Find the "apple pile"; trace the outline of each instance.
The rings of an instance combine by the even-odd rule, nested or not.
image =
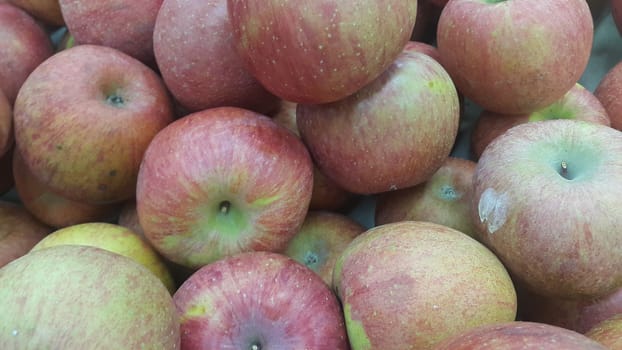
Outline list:
[[[0,0],[0,307],[0,349],[330,349],[601,349],[622,347],[622,159],[622,61],[611,67],[592,91],[580,83],[593,52],[596,22],[607,14],[622,31],[622,0],[600,1],[570,0],[137,0]],[[467,156],[459,156],[459,138],[468,139]]]

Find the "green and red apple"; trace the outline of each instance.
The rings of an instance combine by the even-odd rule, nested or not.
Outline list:
[[[22,205],[4,200],[0,200],[0,268],[5,265],[29,252],[31,248],[50,233],[53,229],[43,224],[30,214]]]
[[[597,324],[586,332],[585,335],[601,344],[608,349],[613,350],[622,349],[622,313],[619,313]]]

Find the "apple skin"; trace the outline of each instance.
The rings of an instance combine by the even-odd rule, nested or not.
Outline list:
[[[608,349],[616,350],[617,349],[622,349],[622,313],[612,316],[596,325],[585,333],[586,336],[596,341],[604,346]]]
[[[13,146],[14,142],[13,127],[13,121],[12,104],[8,100],[5,94],[0,89],[0,157],[4,156]]]
[[[610,126],[611,122],[607,112],[602,104],[596,96],[584,87],[577,83],[559,100],[546,107],[527,114],[517,114],[511,115],[492,112],[484,110],[478,118],[473,128],[471,136],[471,151],[475,159],[479,159],[485,147],[495,138],[513,126],[523,123],[542,120],[559,119],[572,119],[583,120],[598,123],[603,125]]]
[[[71,0],[59,0],[61,11],[68,30],[79,44],[85,44],[100,45],[115,48],[137,59],[151,67],[155,66],[153,43],[153,31],[157,15],[163,0],[127,0],[105,1]]]
[[[259,250],[277,251],[282,249],[303,223],[312,194],[312,161],[304,145],[292,132],[263,115],[249,110],[233,107],[218,107],[197,112],[175,121],[156,135],[145,153],[138,177],[136,197],[138,217],[146,236],[158,251],[171,261],[192,268],[197,268],[234,253]]]
[[[259,349],[349,349],[342,312],[337,298],[325,283],[311,270],[292,259],[281,254],[268,252],[247,252],[231,256],[202,267],[181,286],[173,297],[181,322],[181,345],[183,349],[254,349],[253,345]]]
[[[474,198],[472,208],[472,216],[478,229],[479,239],[495,252],[513,275],[531,291],[544,296],[572,299],[600,297],[611,293],[622,285],[622,236],[617,234],[622,228],[622,215],[609,209],[622,207],[622,190],[610,185],[622,180],[622,133],[610,127],[585,121],[560,119],[526,123],[513,127],[497,138],[485,149],[477,164],[474,179]]]
[[[603,77],[594,91],[594,94],[607,111],[612,127],[618,130],[622,130],[622,103],[618,97],[621,92],[622,94],[622,62],[619,62],[612,67]]]
[[[23,85],[14,107],[14,130],[17,147],[25,163],[35,177],[48,186],[50,190],[75,201],[97,204],[123,201],[134,196],[138,170],[145,150],[155,134],[174,120],[171,99],[160,77],[152,70],[137,60],[115,49],[93,45],[79,45],[59,52],[36,68]]]
[[[415,24],[417,9],[417,1],[389,0],[350,0],[342,1],[324,0],[308,1],[303,4],[294,1],[284,2],[280,0],[227,0],[229,16],[233,30],[236,49],[250,73],[258,79],[266,89],[282,99],[298,103],[312,104],[334,102],[352,94],[379,76],[397,57],[410,37]],[[391,18],[391,21],[382,21],[378,18]]]
[[[65,24],[62,15],[59,3],[59,0],[9,0],[8,2],[22,9],[35,18],[40,20],[46,24],[56,27],[60,27]]]
[[[425,182],[419,185],[399,190],[382,193],[377,196],[375,211],[375,224],[379,225],[406,220],[425,221],[441,224],[455,229],[472,237],[477,238],[476,229],[471,216],[471,203],[473,194],[472,183],[476,165],[475,161],[453,157],[448,157],[441,167]]]
[[[156,62],[167,86],[175,98],[190,111],[197,111],[209,108],[224,106],[247,108],[264,114],[273,112],[278,107],[278,99],[267,91],[245,68],[232,43],[233,32],[229,20],[226,0],[164,0],[155,23],[153,39]]]
[[[144,266],[157,277],[172,295],[176,288],[171,275],[163,261],[146,241],[129,229],[122,226],[110,223],[100,222],[89,222],[70,226],[56,230],[45,237],[32,247],[31,252],[59,245],[73,245],[92,246],[125,256]]]
[[[15,189],[20,201],[29,212],[44,224],[56,228],[60,228],[82,223],[97,221],[102,221],[113,217],[118,211],[120,207],[119,203],[103,204],[92,204],[79,202],[68,199],[54,192],[49,190],[47,186],[34,177],[24,163],[18,152],[14,151],[12,162],[12,169],[14,176]]]
[[[435,350],[469,350],[473,349],[484,350],[556,350],[560,349],[569,350],[606,350],[602,345],[579,333],[559,327],[550,325],[531,322],[514,321],[505,323],[483,326],[448,339],[441,343]]]
[[[0,200],[0,268],[12,261],[24,255],[36,244],[48,234],[54,230],[43,224],[35,218],[21,205],[4,200]]]
[[[333,278],[333,286],[343,306],[347,329],[352,349],[404,349],[405,344],[414,349],[430,349],[441,340],[477,326],[514,320],[517,308],[516,295],[510,276],[495,255],[480,243],[465,234],[445,226],[426,222],[404,221],[374,227],[357,236],[342,253],[336,263]]]
[[[158,279],[143,266],[121,255],[90,246],[64,245],[31,252],[0,269],[0,321],[0,349],[35,349],[52,348],[75,349],[180,349],[179,320],[170,294]],[[24,291],[30,291],[25,298]]]
[[[427,55],[407,47],[380,77],[351,96],[337,102],[319,105],[297,104],[297,123],[302,139],[307,146],[319,170],[347,191],[357,194],[374,194],[414,186],[427,180],[441,165],[452,149],[457,133],[460,114],[459,99],[455,88],[449,76],[439,63]]]
[[[19,90],[28,76],[36,67],[53,54],[52,43],[44,29],[27,13],[21,9],[9,3],[0,3],[0,42],[4,43],[0,47],[0,88],[8,99],[11,105],[13,105]]]
[[[328,211],[309,211],[301,228],[288,243],[283,253],[316,272],[324,281],[328,285],[332,285],[332,278],[334,266],[337,259],[341,253],[354,238],[366,230],[364,227],[346,215]]]
[[[529,0],[486,1],[456,0],[447,3],[442,11],[437,28],[437,45],[444,64],[459,91],[484,109],[500,113],[511,114],[528,113],[547,106],[560,98],[579,80],[587,65],[593,42],[593,22],[590,10],[585,0],[555,0],[551,1]]]

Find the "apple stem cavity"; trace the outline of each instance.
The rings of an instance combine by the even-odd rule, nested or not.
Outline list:
[[[117,93],[113,93],[109,95],[108,95],[106,99],[106,102],[111,105],[115,107],[118,107],[122,106],[125,102],[124,98],[119,94]]]
[[[305,266],[309,267],[318,263],[319,259],[318,255],[310,251],[308,251],[305,256],[304,261]]]
[[[225,215],[229,213],[231,207],[231,203],[230,202],[225,200],[220,203],[219,208],[220,213],[224,214]]]

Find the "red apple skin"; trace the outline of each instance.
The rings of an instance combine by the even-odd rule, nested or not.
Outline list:
[[[397,57],[410,37],[416,20],[417,1],[380,0],[346,1],[320,0],[303,3],[274,0],[227,0],[228,8],[237,51],[250,72],[272,93],[283,99],[294,102],[311,104],[333,102],[352,94],[379,76]],[[384,22],[378,18],[392,18]]]
[[[145,154],[138,178],[136,198],[139,221],[148,239],[167,258],[181,265],[196,268],[235,253],[260,250],[278,251],[284,248],[290,238],[298,231],[304,220],[312,193],[312,161],[304,145],[294,134],[268,117],[249,110],[233,107],[219,107],[194,113],[172,123],[154,138]]]
[[[167,86],[176,99],[190,111],[197,111],[209,108],[224,106],[247,108],[264,114],[273,112],[278,107],[278,99],[267,91],[245,68],[232,43],[233,32],[229,20],[226,0],[165,0],[162,4],[154,27],[154,48],[157,64]]]
[[[455,88],[449,76],[440,64],[426,54],[407,49],[403,51],[390,67],[377,79],[353,95],[337,102],[320,105],[299,104],[297,108],[297,123],[302,139],[309,149],[319,170],[347,191],[357,194],[374,194],[414,186],[427,180],[441,165],[450,153],[458,131],[459,113],[459,99]]]
[[[49,190],[46,185],[40,182],[27,168],[18,152],[14,152],[12,169],[13,169],[15,189],[21,202],[28,211],[41,222],[49,226],[56,228],[61,228],[82,223],[107,220],[115,216],[120,207],[120,203],[100,204],[92,204],[79,202],[68,199]]]
[[[616,314],[596,325],[585,333],[585,335],[601,344],[606,348],[612,350],[622,349],[622,314]]]
[[[117,50],[103,46],[79,45],[59,52],[42,64],[32,73],[24,84],[14,106],[14,130],[17,147],[31,173],[53,192],[72,200],[93,204],[125,201],[134,196],[138,170],[145,150],[155,134],[173,120],[171,99],[160,77],[152,70],[137,60]]]
[[[622,103],[618,97],[619,97],[622,92],[622,62],[619,62],[610,69],[603,77],[594,91],[594,94],[599,100],[607,111],[612,127],[618,130],[622,130]]]
[[[105,1],[71,0],[59,0],[60,7],[67,27],[78,44],[85,44],[100,45],[115,48],[137,59],[151,67],[155,66],[153,43],[153,31],[156,19],[162,0],[127,0]]]
[[[434,350],[556,350],[560,349],[569,350],[606,350],[602,345],[579,333],[559,327],[544,324],[529,322],[514,321],[514,322],[496,324],[480,327],[445,340]]]
[[[12,104],[8,100],[5,94],[0,89],[0,158],[4,155],[12,148],[14,143],[13,128],[13,121]]]
[[[475,327],[514,320],[516,315],[516,295],[510,276],[496,256],[479,242],[460,232],[442,225],[425,222],[404,221],[374,227],[357,236],[342,253],[336,263],[333,278],[333,286],[342,303],[350,343],[353,349],[404,349],[406,343],[410,349],[431,349],[443,339]]]
[[[4,266],[27,253],[35,245],[53,230],[37,220],[22,206],[18,204],[1,200],[0,203],[0,268]]]
[[[40,20],[46,24],[56,27],[60,27],[65,24],[62,15],[59,3],[59,0],[9,0],[8,2],[21,8],[35,18]]]
[[[477,232],[471,216],[472,184],[476,163],[470,160],[452,157],[448,157],[441,167],[425,182],[416,186],[400,190],[383,193],[377,196],[375,211],[375,224],[380,225],[388,223],[409,220],[434,222],[453,228],[470,236],[476,238]]]
[[[173,297],[181,322],[181,349],[253,349],[253,344],[260,349],[349,349],[342,312],[336,297],[324,282],[311,270],[290,258],[280,254],[267,252],[247,252],[228,257],[203,267],[190,277],[178,290]]]
[[[557,119],[572,119],[583,120],[600,124],[610,126],[611,122],[608,113],[597,97],[592,93],[579,84],[575,84],[561,99],[546,107],[528,114],[521,114],[509,115],[483,110],[476,122],[471,135],[471,151],[475,159],[479,159],[486,146],[494,139],[510,128],[523,123],[542,120]]]
[[[4,43],[0,47],[0,88],[5,94],[12,106],[19,90],[30,73],[41,63],[53,54],[53,49],[51,41],[42,27],[28,14],[19,8],[9,3],[0,3],[0,42]]]
[[[622,264],[622,236],[617,234],[622,226],[622,216],[606,208],[622,207],[622,192],[611,183],[622,182],[622,133],[610,127],[585,121],[560,119],[526,123],[513,127],[497,138],[486,148],[478,161],[474,177],[474,198],[472,208],[472,216],[478,230],[480,240],[496,253],[511,273],[532,292],[545,296],[570,299],[602,297],[614,292],[622,283],[622,272],[619,268]]]
[[[585,70],[591,51],[593,39],[593,22],[590,10],[585,0],[555,0],[551,1],[529,0],[520,1],[512,0],[499,2],[464,0],[447,2],[440,16],[437,32],[437,44],[444,65],[453,79],[459,91],[484,109],[500,113],[511,114],[529,113],[549,105],[563,96],[578,80]]]

